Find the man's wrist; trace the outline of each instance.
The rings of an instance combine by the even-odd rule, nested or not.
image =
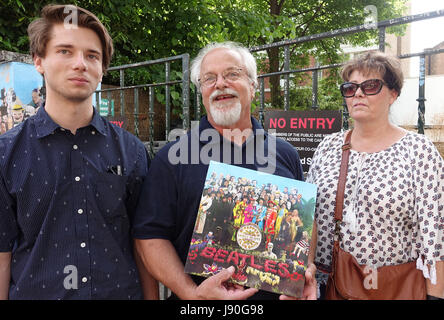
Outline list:
[[[315,262],[308,262],[308,266],[307,269],[310,268],[312,268],[312,273],[313,277],[315,277],[317,270],[317,268],[315,264],[313,263]]]
[[[176,295],[180,300],[200,300],[200,299],[198,295],[198,285],[190,278],[192,282],[180,288],[180,291],[177,292]]]

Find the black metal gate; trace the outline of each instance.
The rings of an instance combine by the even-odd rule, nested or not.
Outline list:
[[[95,92],[109,97],[111,91],[120,91],[121,114],[125,115],[125,110],[131,106],[125,106],[125,97],[124,90],[134,89],[134,103],[132,115],[135,117],[134,134],[138,136],[137,118],[139,114],[138,90],[142,88],[149,88],[149,109],[148,113],[149,123],[149,135],[147,144],[151,155],[155,154],[157,148],[163,145],[168,139],[168,135],[171,129],[170,125],[171,107],[169,90],[172,85],[181,84],[182,88],[182,128],[186,130],[190,129],[190,119],[199,120],[201,112],[201,106],[200,97],[194,86],[190,86],[189,70],[190,66],[190,57],[188,53],[182,55],[109,68],[109,71],[120,71],[120,87],[104,89]],[[360,25],[302,37],[250,48],[250,52],[258,52],[273,48],[283,48],[284,52],[283,70],[278,72],[260,74],[258,78],[259,82],[259,119],[263,124],[265,108],[265,79],[269,77],[279,75],[284,77],[284,110],[290,110],[289,86],[291,74],[306,72],[312,72],[312,109],[317,109],[318,91],[318,71],[340,67],[343,64],[336,64],[324,65],[294,70],[290,68],[290,48],[301,43],[342,36],[369,31],[369,25]],[[125,70],[133,68],[142,68],[156,64],[165,64],[165,82],[129,86],[125,86]],[[425,96],[425,60],[427,56],[444,53],[444,49],[437,49],[420,52],[400,55],[399,59],[406,59],[418,56],[420,60],[420,69],[418,88],[418,133],[424,133]],[[431,12],[382,21],[372,27],[378,29],[378,36],[379,50],[385,51],[386,28],[428,19],[444,16],[444,9]],[[155,141],[154,136],[154,88],[165,86],[165,139],[161,141]],[[177,60],[182,60],[182,80],[170,81],[170,63]],[[348,112],[343,102],[343,127],[348,129]],[[194,116],[191,115],[190,101],[192,96],[194,111]],[[98,105],[100,104],[99,95],[96,95]]]
[[[181,55],[119,66],[109,68],[108,72],[119,71],[120,75],[120,87],[103,89],[96,91],[96,105],[100,106],[100,98],[99,94],[106,95],[108,104],[108,111],[111,107],[111,91],[119,91],[120,99],[120,115],[124,116],[129,113],[133,115],[134,119],[134,134],[139,137],[139,129],[138,116],[140,115],[139,104],[139,89],[148,88],[149,112],[148,110],[149,128],[148,141],[147,146],[151,156],[155,154],[157,148],[162,146],[162,141],[166,141],[171,128],[171,104],[170,89],[172,85],[181,84],[182,88],[182,107],[183,117],[182,126],[186,131],[190,125],[190,81],[189,76],[190,58],[189,54],[183,54]],[[165,77],[164,82],[125,86],[125,70],[137,68],[144,68],[157,64],[164,64]],[[154,135],[154,113],[155,98],[154,89],[157,87],[165,87],[165,140],[155,142]],[[171,66],[171,62],[181,60],[181,65],[182,79],[170,81]],[[126,102],[125,90],[132,89],[134,92],[134,106],[128,106]],[[126,109],[132,107],[134,112],[127,112]]]
[[[312,109],[317,109],[318,91],[318,71],[328,69],[341,67],[343,64],[333,64],[294,70],[289,69],[290,61],[290,47],[296,45],[306,42],[347,35],[361,32],[365,32],[369,30],[369,26],[365,24],[357,26],[335,30],[327,32],[274,43],[250,48],[250,52],[258,52],[277,47],[284,49],[284,56],[283,71],[263,74],[258,76],[260,91],[260,104],[259,117],[262,124],[264,119],[265,92],[264,91],[265,87],[264,82],[265,78],[278,75],[283,75],[285,80],[284,87],[284,110],[289,110],[290,105],[289,90],[289,75],[294,73],[307,72],[312,72]],[[443,53],[444,49],[439,49],[435,50],[427,50],[423,52],[400,55],[398,58],[405,59],[420,56],[419,93],[418,100],[418,132],[424,134],[424,129],[425,99],[424,95],[425,89],[425,60],[426,56]],[[385,51],[386,28],[390,27],[438,17],[444,16],[444,10],[439,10],[431,12],[382,21],[377,23],[374,27],[378,29],[378,42],[380,51]],[[343,106],[343,128],[348,129],[348,114],[346,106],[344,101]]]

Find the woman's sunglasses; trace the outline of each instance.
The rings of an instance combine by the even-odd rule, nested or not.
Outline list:
[[[347,82],[340,85],[340,90],[343,97],[348,98],[353,97],[358,89],[359,88],[361,88],[362,92],[366,95],[375,95],[379,93],[384,85],[386,85],[386,84],[383,80],[377,79],[369,79],[359,84],[350,82]]]

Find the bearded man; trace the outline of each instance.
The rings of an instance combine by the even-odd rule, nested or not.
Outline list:
[[[193,62],[191,68],[191,80],[201,92],[207,115],[202,118],[199,124],[184,136],[161,149],[152,161],[135,217],[133,235],[136,240],[136,247],[150,273],[173,292],[172,298],[189,299],[242,299],[251,298],[262,299],[279,298],[276,294],[229,285],[227,281],[234,274],[234,266],[206,279],[184,273],[184,267],[210,160],[216,161],[299,180],[304,178],[298,154],[290,144],[267,134],[256,120],[251,115],[251,105],[257,85],[257,68],[255,59],[247,48],[231,42],[209,44],[201,50]],[[316,292],[313,265],[308,272],[306,286],[311,288],[304,298],[316,298]]]

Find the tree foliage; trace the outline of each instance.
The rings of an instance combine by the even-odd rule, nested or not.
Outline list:
[[[235,12],[226,15],[225,24],[230,27],[229,38],[251,46],[258,46],[266,44],[325,32],[364,24],[370,13],[364,9],[368,6],[374,6],[377,21],[403,16],[405,9],[406,0],[336,0],[332,1],[316,0],[241,0],[244,9],[236,8]],[[360,46],[374,44],[378,40],[377,31],[370,29],[369,31],[355,34],[351,36],[330,38],[319,41],[307,42],[292,46],[290,70],[308,66],[310,57],[314,57],[320,64],[330,64],[339,62],[344,59],[341,55],[341,44],[348,44]],[[263,70],[267,72],[283,71],[283,49],[273,48],[267,50],[266,63]],[[282,98],[278,75],[270,79],[272,94],[272,106],[282,106]],[[234,1],[228,1],[221,12],[230,12],[229,5]],[[403,27],[396,27],[387,31],[402,33]],[[295,75],[295,82],[301,82],[302,76]]]
[[[402,16],[406,0],[162,0],[80,0],[66,1],[62,0],[57,3],[72,3],[85,8],[96,14],[109,30],[115,44],[115,55],[111,65],[119,65],[150,60],[187,53],[193,56],[208,42],[229,40],[236,41],[250,47],[363,24],[368,14],[364,9],[368,4],[377,7],[377,17],[378,21]],[[54,1],[0,0],[0,49],[21,52],[28,52],[27,25],[38,15],[43,5]],[[372,30],[350,36],[333,38],[303,43],[291,47],[291,69],[309,66],[311,56],[321,64],[335,63],[342,60],[340,45],[346,43],[357,45],[366,45],[376,42],[378,32]],[[126,73],[125,84],[146,83],[165,80],[162,65],[148,70],[140,69]],[[271,49],[256,55],[262,58],[260,65],[262,73],[278,71],[283,69],[282,49]],[[280,105],[279,76],[271,79],[274,100],[273,104]],[[118,73],[113,72],[104,81],[118,83]],[[296,74],[292,77],[295,83],[300,82],[303,75]],[[181,71],[172,71],[172,77],[181,78]],[[391,28],[391,32],[402,32],[402,28]]]

